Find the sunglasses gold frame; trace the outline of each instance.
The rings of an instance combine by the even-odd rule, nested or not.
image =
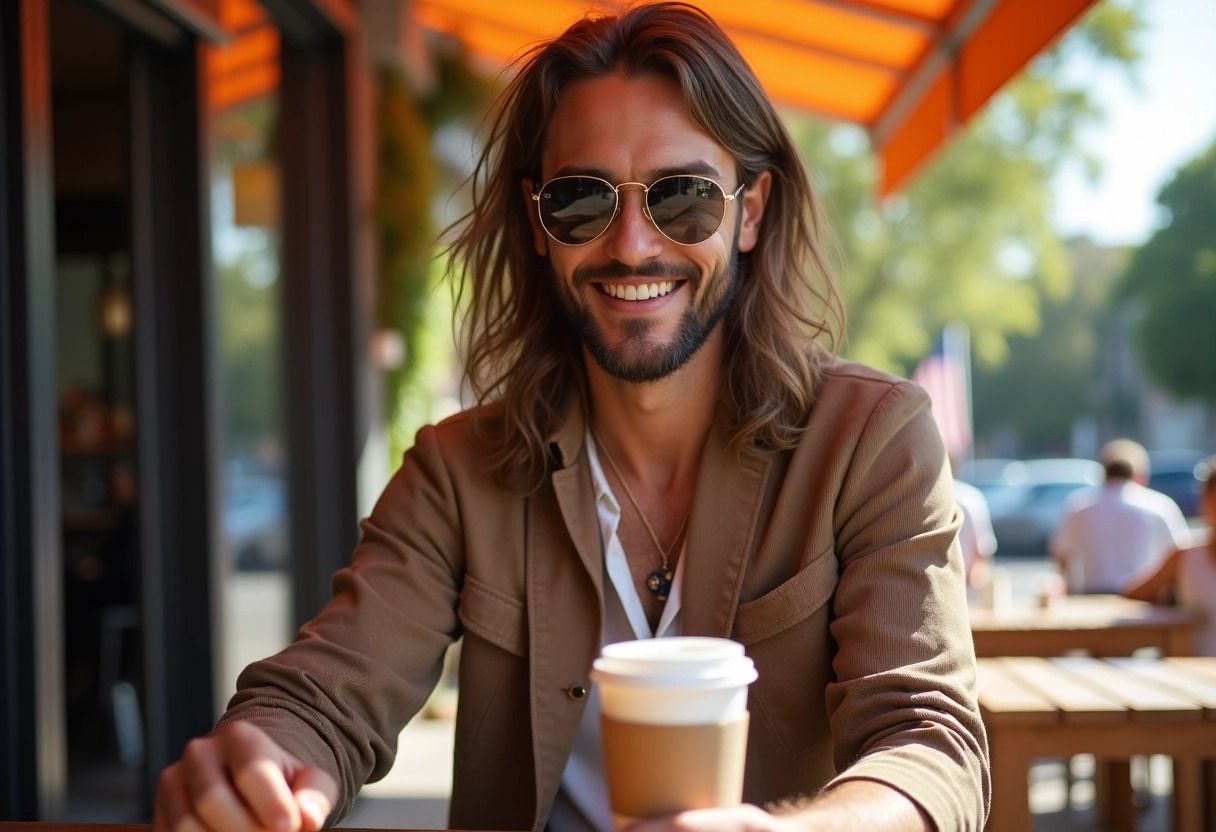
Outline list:
[[[540,189],[530,196],[537,205],[537,215],[541,226],[549,237],[559,244],[572,247],[582,246],[593,242],[605,233],[619,214],[622,201],[619,189],[629,186],[637,186],[643,190],[642,210],[644,215],[663,237],[678,245],[685,246],[698,245],[707,241],[720,227],[725,218],[725,203],[736,201],[737,197],[747,186],[747,182],[742,182],[734,193],[727,193],[722,185],[712,178],[696,174],[673,174],[661,177],[648,185],[640,182],[625,182],[614,185],[606,179],[596,176],[574,174],[555,177],[545,182]],[[668,180],[682,178],[698,179],[711,183],[723,194],[723,210],[717,226],[702,240],[694,243],[686,243],[675,239],[664,232],[652,215],[645,197],[657,184]],[[558,238],[549,229],[541,212],[540,195],[551,183],[572,179],[587,179],[602,182],[614,192],[613,210],[602,230],[593,237],[581,242],[567,242]]]

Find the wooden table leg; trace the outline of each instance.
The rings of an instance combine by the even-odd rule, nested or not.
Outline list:
[[[1133,800],[1133,792],[1130,775],[1130,759],[1100,759],[1096,761],[1095,775],[1096,806],[1099,823],[1113,832],[1135,832],[1137,815]]]
[[[1216,828],[1216,760],[1205,760],[1202,764],[1203,781],[1201,790],[1203,799],[1206,828],[1211,829]]]
[[[993,796],[986,832],[1033,832],[1033,819],[1029,803],[1029,779],[1031,759],[1018,752],[1017,738],[1003,738],[998,734],[990,734],[991,764]]]
[[[1200,760],[1184,759],[1173,759],[1173,794],[1172,807],[1174,832],[1200,832],[1204,829],[1203,822],[1202,764]]]

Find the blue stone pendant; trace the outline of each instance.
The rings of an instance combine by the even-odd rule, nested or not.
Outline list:
[[[646,586],[659,600],[663,601],[667,600],[672,584],[674,576],[673,570],[668,569],[660,569],[653,572],[647,577]]]

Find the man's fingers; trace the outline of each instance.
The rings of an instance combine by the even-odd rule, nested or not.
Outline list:
[[[319,769],[308,767],[301,769],[296,775],[292,784],[292,789],[301,814],[303,832],[314,832],[322,828],[326,819],[332,811],[337,799],[337,785],[329,775]]]
[[[189,797],[182,780],[180,766],[176,764],[166,768],[160,777],[154,814],[154,832],[206,832],[203,826],[191,813]]]
[[[265,758],[252,760],[234,769],[233,781],[238,793],[250,810],[259,826],[265,829],[283,832],[294,832],[300,829],[301,822],[300,811],[279,764]]]
[[[211,738],[195,739],[188,743],[180,763],[188,803],[189,811],[206,829],[228,832],[254,832],[256,823],[235,790],[216,744]]]

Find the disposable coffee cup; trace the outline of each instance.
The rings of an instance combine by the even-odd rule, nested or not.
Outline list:
[[[739,643],[725,639],[697,637],[674,637],[621,642],[605,646],[590,675],[600,689],[603,747],[610,802],[618,829],[638,819],[661,816],[688,809],[737,806],[741,803],[748,723],[747,688],[759,675]]]

